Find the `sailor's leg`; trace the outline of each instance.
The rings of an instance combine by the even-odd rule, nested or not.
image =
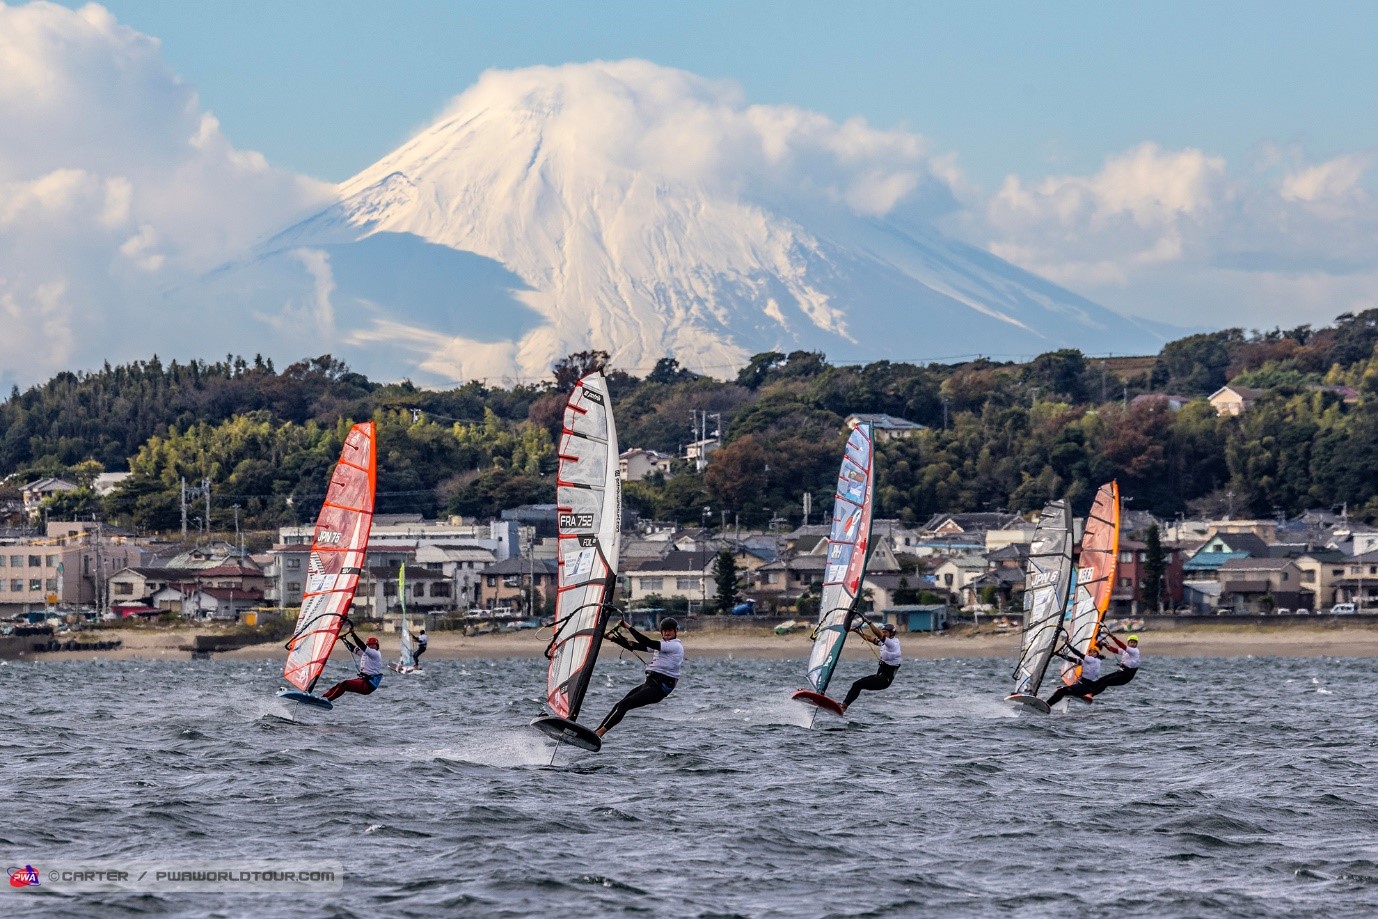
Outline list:
[[[374,686],[360,676],[339,682],[324,694],[324,698],[329,701],[333,701],[345,692],[357,693],[363,695],[371,694],[374,690]]]
[[[663,700],[667,694],[659,682],[648,676],[646,682],[634,688],[618,702],[603,720],[596,731],[600,737],[617,725],[630,710],[657,703]]]

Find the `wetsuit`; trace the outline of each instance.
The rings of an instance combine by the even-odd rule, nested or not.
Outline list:
[[[424,634],[419,636],[413,636],[416,641],[416,646],[413,652],[413,666],[419,669],[420,665],[420,659],[427,649],[428,643],[428,639]]]
[[[862,691],[879,691],[888,688],[892,683],[902,660],[899,641],[893,635],[882,639],[880,643],[878,670],[875,674],[859,679],[852,684],[842,704],[844,709],[854,702]]]
[[[1122,645],[1118,659],[1119,669],[1093,682],[1087,689],[1087,694],[1094,696],[1111,686],[1126,685],[1136,676],[1140,661],[1140,653],[1138,648]]]
[[[617,725],[630,710],[660,702],[672,692],[677,684],[684,658],[684,649],[679,639],[658,640],[649,638],[634,628],[629,628],[632,637],[630,641],[617,633],[608,634],[608,639],[632,651],[655,650],[655,655],[645,669],[646,678],[643,684],[634,688],[616,704],[599,725],[599,731],[605,733]]]
[[[380,651],[371,647],[356,647],[345,640],[346,647],[356,658],[359,676],[339,682],[323,695],[326,700],[333,701],[345,692],[350,692],[365,695],[371,694],[380,685],[384,669],[384,664]]]
[[[1082,655],[1074,649],[1068,648],[1072,656],[1079,660],[1082,668],[1080,678],[1072,684],[1060,686],[1047,701],[1049,707],[1055,705],[1065,697],[1071,695],[1083,696],[1089,694],[1095,682],[1099,679],[1101,670],[1101,659],[1095,655]]]

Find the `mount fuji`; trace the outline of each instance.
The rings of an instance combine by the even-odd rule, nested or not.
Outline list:
[[[1018,359],[1069,346],[1093,353],[1142,353],[1164,339],[1156,327],[1112,312],[936,229],[960,205],[960,178],[913,133],[879,130],[788,107],[746,105],[732,85],[637,60],[488,72],[433,123],[383,159],[340,185],[335,203],[274,235],[195,285],[209,325],[253,350],[302,355],[329,351],[371,376],[447,385],[464,379],[545,379],[560,356],[592,347],[610,352],[612,367],[642,374],[667,355],[695,371],[728,378],[755,352],[817,349],[833,360],[957,360],[980,354]],[[273,349],[259,347],[266,326],[276,340]]]

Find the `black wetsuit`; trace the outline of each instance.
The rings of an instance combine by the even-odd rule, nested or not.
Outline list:
[[[843,702],[843,708],[850,706],[859,696],[862,691],[877,691],[886,689],[891,685],[898,670],[899,665],[889,665],[882,662],[878,664],[878,670],[875,674],[859,679],[852,684]]]
[[[1138,667],[1121,668],[1089,684],[1084,693],[1094,696],[1111,686],[1125,685],[1131,681],[1137,673]]]

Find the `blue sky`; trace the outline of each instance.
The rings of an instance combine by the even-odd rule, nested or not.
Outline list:
[[[116,0],[105,4],[122,22],[162,41],[165,60],[198,94],[237,146],[262,151],[274,165],[339,182],[381,157],[425,124],[485,69],[635,57],[738,83],[752,103],[793,105],[822,112],[839,121],[859,115],[878,128],[903,128],[924,135],[938,149],[954,152],[970,180],[990,190],[1008,174],[1090,173],[1109,155],[1148,140],[1168,148],[1199,147],[1237,163],[1260,143],[1302,146],[1314,160],[1378,146],[1378,123],[1371,89],[1378,85],[1378,3],[1240,2],[780,2],[462,2],[342,0]]]
[[[334,199],[337,184],[372,166],[454,107],[544,79],[586,87],[592,71],[639,72],[663,88],[645,122],[710,147],[750,123],[766,144],[805,138],[823,157],[801,158],[797,186],[853,189],[852,205],[875,217],[922,216],[936,232],[977,247],[1119,313],[1186,329],[1327,326],[1340,314],[1378,308],[1378,53],[1378,3],[1174,2],[624,2],[440,2],[436,0],[113,0],[103,5],[0,2],[0,312],[8,321],[0,346],[0,383],[33,382],[59,370],[162,353],[206,353],[199,326],[178,315],[157,326],[149,317],[176,291]],[[750,179],[754,167],[727,143],[707,151],[719,179]],[[583,138],[602,128],[605,99],[589,89]],[[680,146],[633,168],[694,167]],[[645,138],[602,134],[603,149],[629,150]],[[650,61],[651,68],[588,63]]]

